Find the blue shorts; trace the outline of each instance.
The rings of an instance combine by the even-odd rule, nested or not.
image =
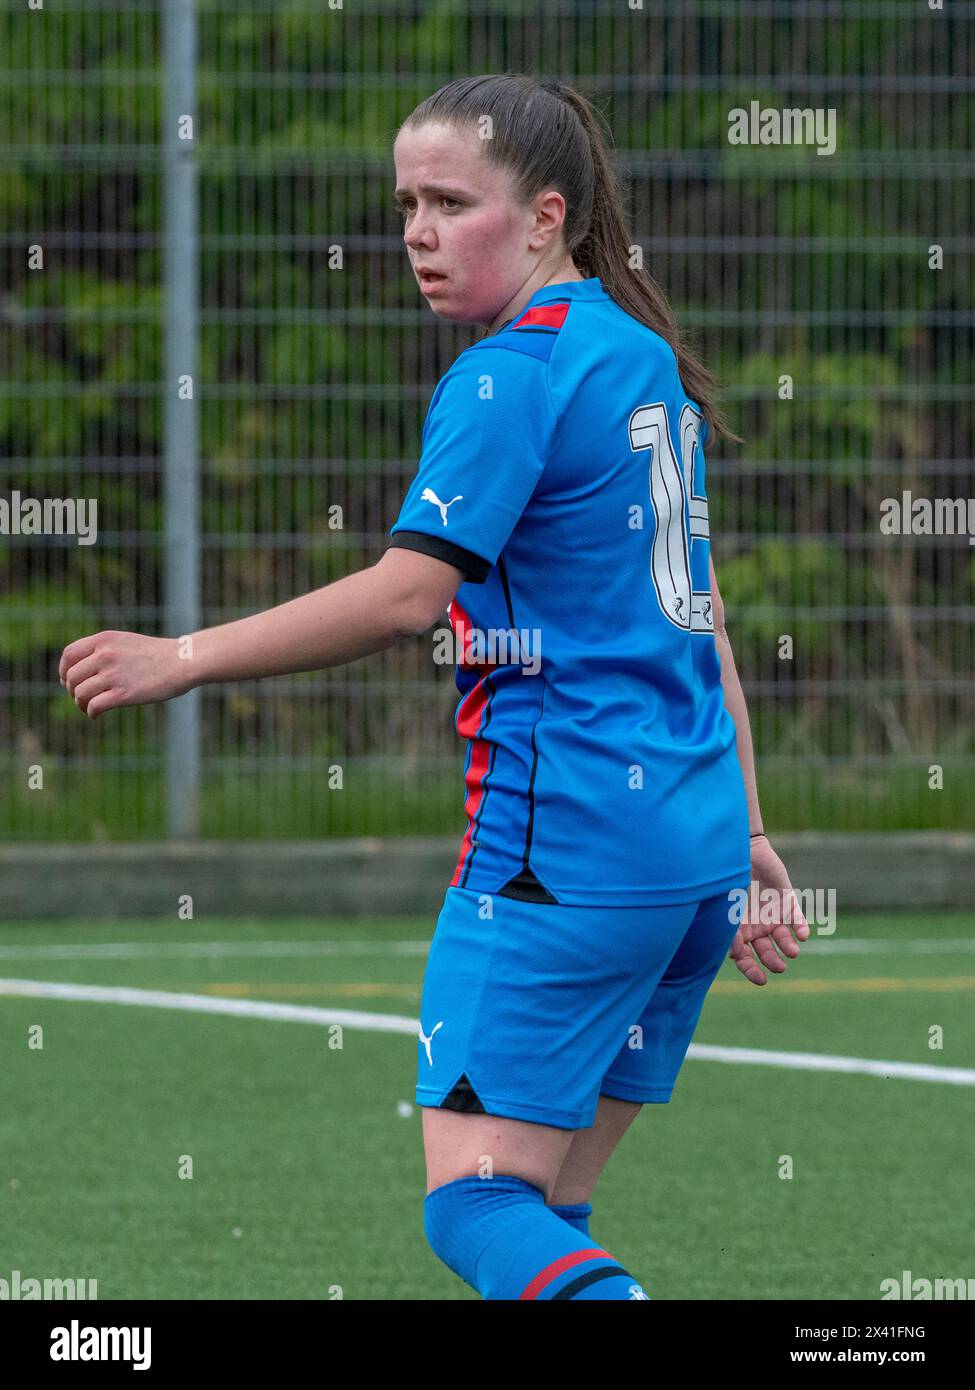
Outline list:
[[[510,1117],[568,1129],[588,1128],[593,1124],[600,1094],[638,1102],[668,1102],[695,1029],[709,987],[727,955],[737,929],[727,891],[700,902],[665,906],[599,907],[535,903],[450,886],[438,919],[424,979],[418,1048],[417,1105]]]

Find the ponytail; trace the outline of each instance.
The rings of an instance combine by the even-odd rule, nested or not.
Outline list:
[[[711,436],[719,435],[738,443],[742,438],[732,431],[718,403],[719,388],[715,377],[689,347],[664,292],[646,267],[632,268],[628,257],[634,244],[619,179],[610,156],[611,144],[604,136],[595,109],[583,95],[571,87],[561,86],[560,97],[574,110],[589,139],[594,177],[594,192],[591,218],[588,228],[576,247],[568,246],[574,262],[585,278],[598,276],[606,292],[620,307],[664,338],[674,351],[680,379],[688,396],[702,408]]]

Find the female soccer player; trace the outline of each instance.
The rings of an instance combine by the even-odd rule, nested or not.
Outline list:
[[[486,328],[440,379],[425,419],[420,465],[378,564],[266,612],[195,633],[181,656],[178,639],[104,631],[69,644],[60,661],[61,680],[89,718],[123,705],[165,700],[201,684],[325,668],[354,660],[427,630],[448,607],[459,645],[457,730],[466,741],[466,832],[433,937],[421,1007],[418,1067],[428,1179],[424,1227],[434,1252],[487,1299],[646,1300],[638,1280],[588,1235],[589,1199],[603,1167],[643,1103],[668,1102],[711,982],[727,953],[755,985],[784,970],[809,930],[797,910],[766,924],[739,910],[750,881],[791,899],[789,876],[762,831],[748,721],[710,557],[703,440],[723,431],[713,378],[682,343],[666,300],[647,272],[632,265],[633,243],[605,137],[588,100],[574,89],[512,73],[454,80],[421,103],[400,127],[393,148],[406,247],[422,293],[439,319]]]

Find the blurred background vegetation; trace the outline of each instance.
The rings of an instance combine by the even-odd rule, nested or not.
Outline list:
[[[889,496],[967,497],[972,490],[973,3],[933,11],[915,1],[643,4],[200,4],[198,113],[201,318],[199,373],[204,625],[227,621],[322,585],[379,557],[417,462],[423,413],[438,378],[479,331],[438,324],[414,285],[393,204],[392,138],[419,100],[459,74],[508,70],[557,75],[583,89],[607,116],[631,201],[635,242],[718,377],[742,445],[711,444],[708,463],[712,545],[755,734],[766,825],[772,829],[975,828],[972,551],[966,538],[880,535],[880,501]],[[56,681],[63,645],[102,627],[162,633],[163,362],[162,5],[79,3],[35,12],[13,3],[0,10],[0,256],[0,494],[98,498],[98,545],[63,537],[0,538],[0,835],[25,840],[152,838],[166,832],[161,707],[122,710],[91,724]],[[203,834],[214,837],[461,833],[464,817],[452,671],[434,666],[428,637],[332,672],[204,689]],[[835,107],[838,149],[729,145],[728,112],[756,100],[764,107]],[[28,768],[40,764],[45,794],[28,789]],[[28,269],[29,246],[44,248],[43,271]],[[929,790],[930,765],[944,767],[944,789]]]

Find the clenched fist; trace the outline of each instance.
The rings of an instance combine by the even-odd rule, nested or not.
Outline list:
[[[119,631],[102,631],[72,642],[64,650],[59,661],[59,678],[79,708],[92,719],[109,709],[129,705],[155,703],[181,695],[193,687],[192,661],[180,657],[180,638],[153,638],[139,633]]]

